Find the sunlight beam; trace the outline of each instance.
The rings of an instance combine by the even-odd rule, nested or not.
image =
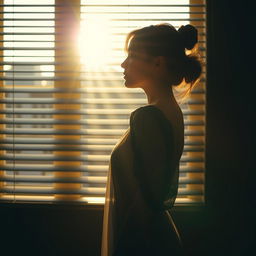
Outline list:
[[[82,19],[81,23],[79,39],[78,40],[78,48],[79,48],[81,64],[89,68],[99,68],[105,66],[110,61],[111,55],[110,50],[111,52],[110,35],[111,37],[110,30],[110,22],[107,16],[101,15],[88,15],[87,19]]]

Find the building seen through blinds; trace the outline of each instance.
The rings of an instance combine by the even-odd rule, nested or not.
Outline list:
[[[0,0],[0,26],[1,32],[0,49],[0,76],[0,201],[51,202],[71,202],[95,204],[103,204],[110,156],[113,147],[128,127],[130,113],[137,108],[148,103],[142,89],[129,89],[124,86],[122,69],[120,65],[125,58],[124,45],[126,35],[132,30],[154,24],[169,23],[177,27],[190,23],[197,27],[199,34],[199,45],[200,53],[205,64],[205,1],[193,0],[146,0],[136,1],[64,0]],[[176,204],[188,203],[189,204],[204,203],[204,180],[205,166],[204,161],[205,107],[205,71],[198,85],[193,91],[187,102],[182,105],[185,123],[185,145],[180,164],[180,182]]]

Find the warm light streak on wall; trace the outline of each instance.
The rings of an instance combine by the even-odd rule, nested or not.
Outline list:
[[[64,79],[56,82],[55,80],[54,87],[65,91],[63,92],[54,94],[54,97],[59,100],[79,100],[81,96],[80,93],[74,93],[76,92],[68,93],[70,89],[74,90],[80,88],[80,81],[76,79],[78,77],[80,68],[79,60],[77,57],[75,44],[76,40],[76,33],[79,27],[80,11],[80,0],[74,0],[71,2],[67,0],[56,0],[56,54],[56,62],[61,64],[56,65],[56,74]],[[55,135],[55,139],[75,142],[81,139],[80,135],[68,135],[70,130],[77,131],[81,130],[81,125],[77,124],[68,124],[68,121],[79,121],[82,117],[79,115],[68,115],[62,114],[54,115],[55,120],[65,120],[67,124],[57,124],[53,127],[58,131],[64,131],[68,134],[60,135]],[[67,192],[61,195],[56,194],[55,198],[61,200],[73,200],[81,198],[79,194],[81,186],[80,183],[55,183],[55,189]],[[70,169],[80,167],[81,163],[78,159],[78,161],[55,161],[53,166],[60,168],[65,168],[69,167]],[[81,109],[81,104],[63,104],[54,104],[55,110],[60,111],[72,110],[76,111]],[[54,155],[61,158],[80,157],[82,152],[78,151],[55,151]],[[57,178],[61,178],[65,179],[70,178],[79,178],[82,174],[79,172],[55,172],[54,176]],[[70,191],[75,191],[78,193],[69,195],[66,193],[74,193]],[[68,26],[63,26],[64,21],[68,22]],[[63,147],[67,147],[70,145],[63,145]]]

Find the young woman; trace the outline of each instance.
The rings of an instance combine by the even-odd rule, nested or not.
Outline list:
[[[121,65],[124,70],[125,86],[129,88],[142,88],[147,96],[148,104],[133,111],[130,116],[130,126],[113,150],[111,156],[107,183],[106,198],[104,211],[101,256],[148,255],[182,255],[183,251],[180,237],[169,211],[173,206],[177,195],[179,172],[179,161],[182,154],[184,143],[184,126],[182,113],[173,93],[173,87],[184,82],[188,84],[188,91],[194,86],[201,73],[201,66],[197,55],[192,54],[187,55],[185,50],[192,50],[197,42],[197,29],[190,25],[182,26],[177,30],[169,24],[160,24],[132,31],[127,37],[126,46],[128,56]]]

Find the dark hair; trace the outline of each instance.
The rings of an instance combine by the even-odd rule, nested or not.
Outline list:
[[[199,79],[202,71],[201,63],[199,59],[199,55],[196,50],[195,47],[198,41],[198,36],[197,29],[191,25],[181,26],[177,31],[172,25],[164,23],[166,24],[153,25],[132,31],[128,35],[126,39],[125,49],[135,51],[143,51],[152,56],[162,56],[166,57],[167,65],[171,75],[171,85],[176,86],[184,82],[190,86],[185,94],[189,93]],[[192,50],[190,54],[186,54],[186,50]]]

